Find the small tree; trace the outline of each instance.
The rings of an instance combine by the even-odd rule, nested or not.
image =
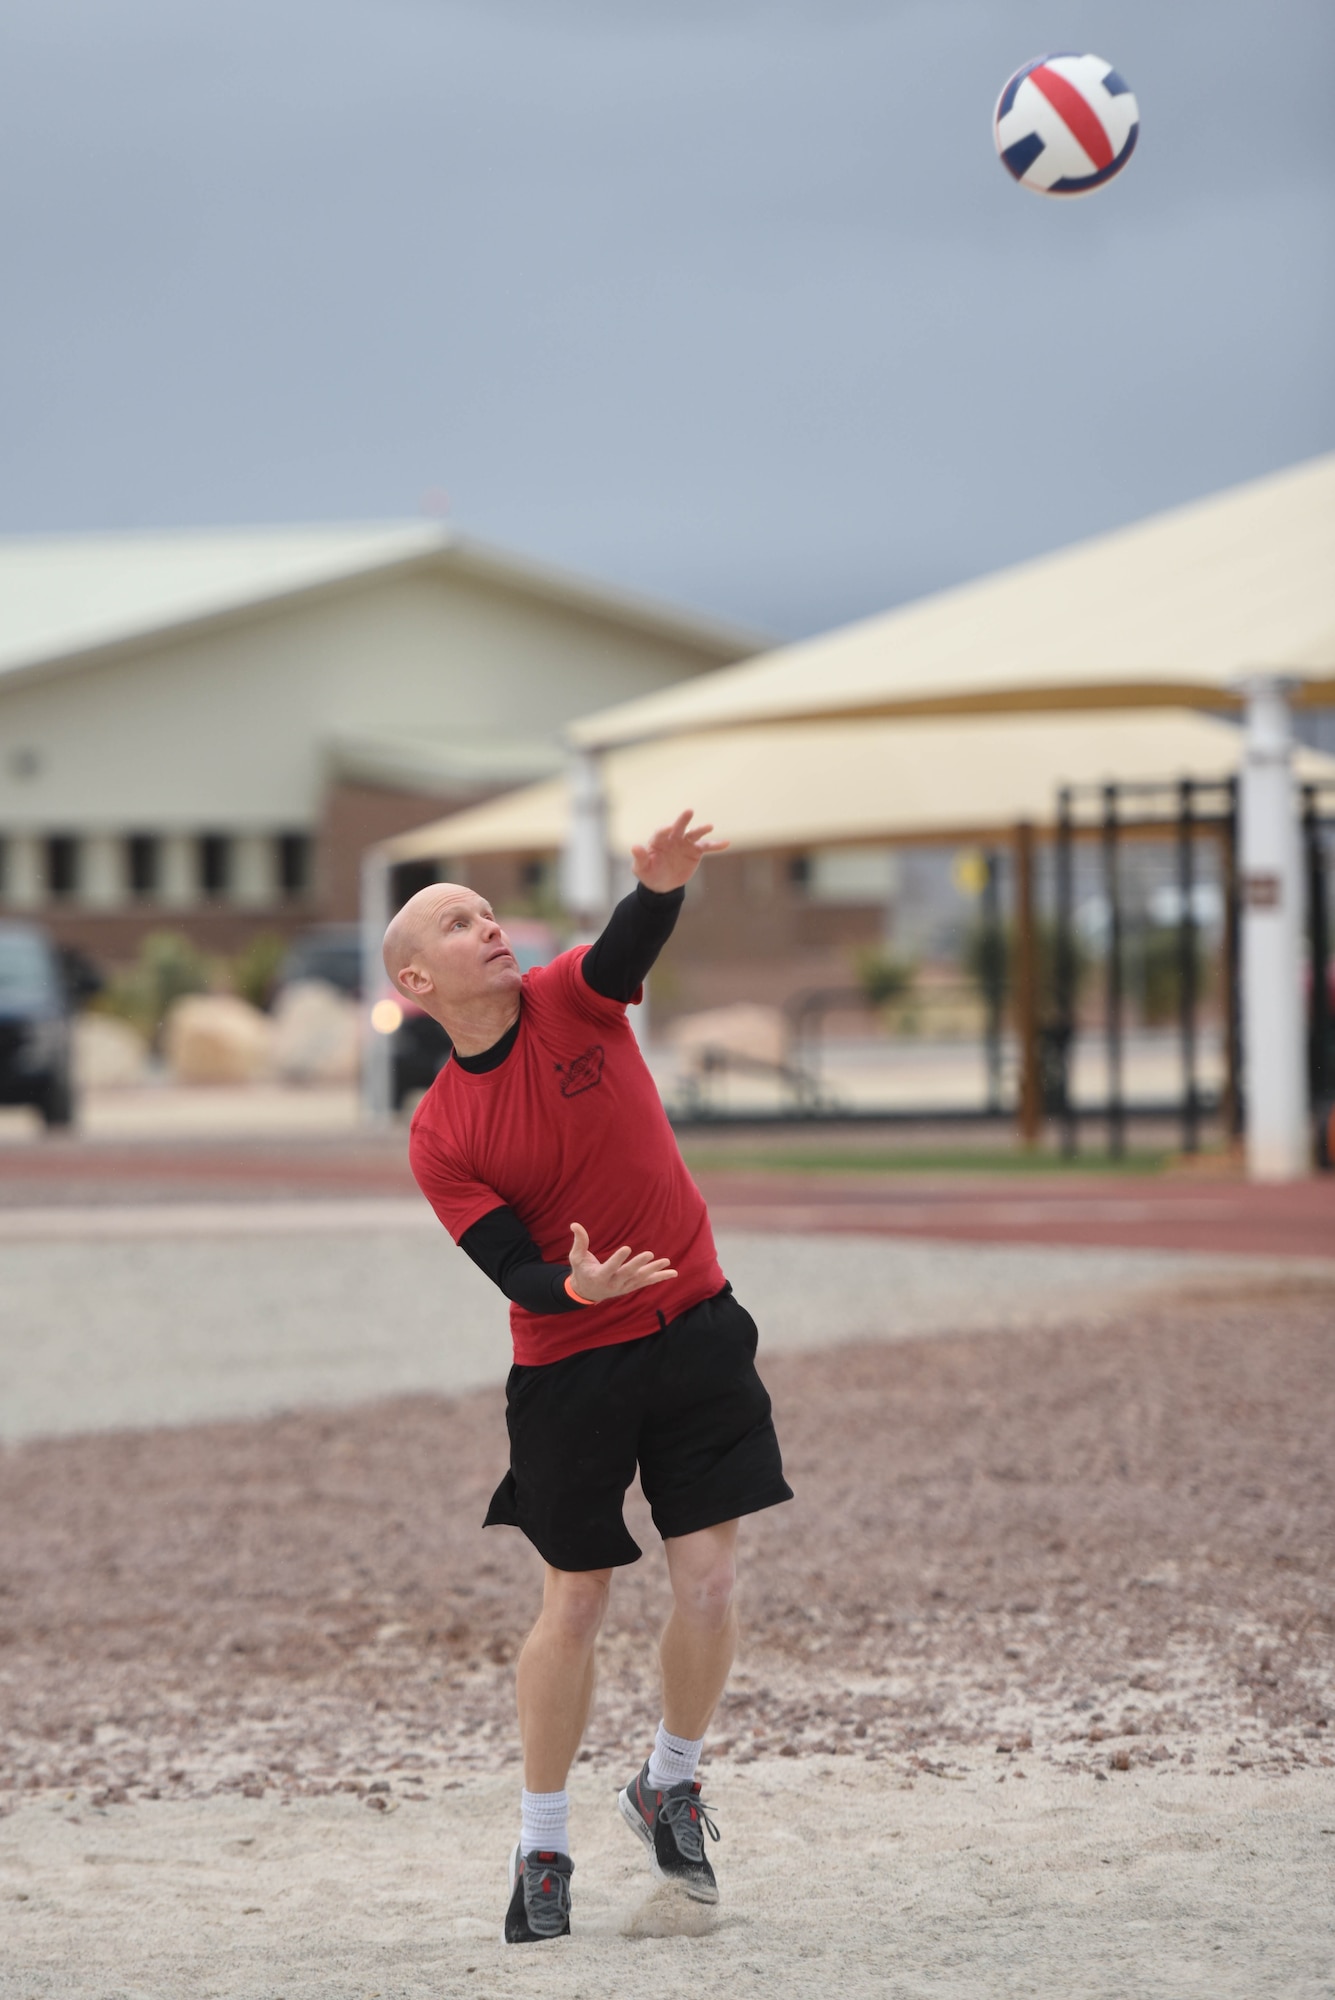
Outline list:
[[[209,963],[182,932],[161,930],[145,937],[134,965],[115,974],[93,1004],[97,1010],[124,1020],[136,1028],[155,1051],[160,1049],[165,1016],[172,1003],[187,994],[209,990]]]
[[[283,936],[273,932],[262,932],[255,935],[246,946],[232,961],[230,970],[231,984],[236,994],[257,1008],[267,1010],[271,1003],[279,971],[287,949]]]
[[[900,959],[877,947],[866,947],[855,953],[854,964],[857,981],[872,1004],[879,1007],[906,1000],[911,996],[917,976],[916,966],[910,961]]]

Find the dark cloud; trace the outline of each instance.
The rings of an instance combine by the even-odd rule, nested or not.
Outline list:
[[[1132,0],[1108,6],[955,0],[868,6],[849,0],[485,0],[238,0],[211,10],[170,0],[10,0],[0,56],[0,240],[7,283],[0,402],[0,528],[16,529],[405,514],[436,486],[473,531],[787,631],[815,628],[1286,463],[1335,443],[1335,129],[1328,115],[1335,17],[1325,0]],[[990,105],[1010,69],[1048,47],[1092,47],[1118,64],[1141,100],[1142,144],[1121,181],[1076,204],[1042,200],[1010,184],[990,148]]]

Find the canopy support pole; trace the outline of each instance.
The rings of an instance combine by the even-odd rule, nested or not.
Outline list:
[[[1302,983],[1303,884],[1294,771],[1291,717],[1286,687],[1277,677],[1256,677],[1245,683],[1245,746],[1240,789],[1241,959],[1246,1089],[1246,1140],[1249,1178],[1260,1181],[1285,1181],[1303,1177],[1309,1166],[1304,1013]]]
[[[1232,1149],[1243,1135],[1244,1117],[1240,967],[1241,951],[1240,896],[1238,869],[1238,780],[1230,777],[1227,786],[1228,802],[1221,843],[1221,870],[1224,891],[1225,915],[1222,960],[1226,1049],[1225,1108],[1224,1130],[1226,1142]]]
[[[386,984],[381,952],[383,938],[391,916],[391,862],[383,848],[372,846],[363,853],[360,874],[361,1022],[361,1107],[364,1123],[386,1125],[393,1117],[392,1052],[391,1037],[372,1027],[372,1011]]]
[[[591,938],[600,930],[608,914],[610,886],[607,823],[607,802],[601,756],[596,750],[579,749],[572,752],[569,770],[570,804],[569,830],[563,856],[562,899],[581,937]]]
[[[1329,982],[1329,952],[1325,855],[1315,787],[1304,787],[1304,835],[1306,851],[1310,981],[1309,1032],[1309,1093],[1313,1110],[1323,1109],[1335,1079],[1329,1072],[1331,1016]]]

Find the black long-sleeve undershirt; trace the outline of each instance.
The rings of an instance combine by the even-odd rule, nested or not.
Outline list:
[[[672,933],[684,896],[684,889],[659,894],[639,885],[616,906],[605,929],[585,955],[580,968],[588,986],[603,997],[629,1004]],[[459,1245],[508,1298],[534,1314],[555,1314],[585,1309],[564,1288],[570,1265],[546,1263],[524,1224],[511,1208],[501,1205],[469,1227]],[[521,1022],[519,1018],[493,1047],[473,1057],[452,1056],[462,1069],[480,1073],[498,1068],[512,1052]]]

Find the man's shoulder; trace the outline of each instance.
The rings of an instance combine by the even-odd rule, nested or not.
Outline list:
[[[443,1159],[457,1119],[452,1064],[447,1062],[426,1090],[415,1108],[409,1126],[408,1151],[410,1163],[416,1168],[418,1160]]]

